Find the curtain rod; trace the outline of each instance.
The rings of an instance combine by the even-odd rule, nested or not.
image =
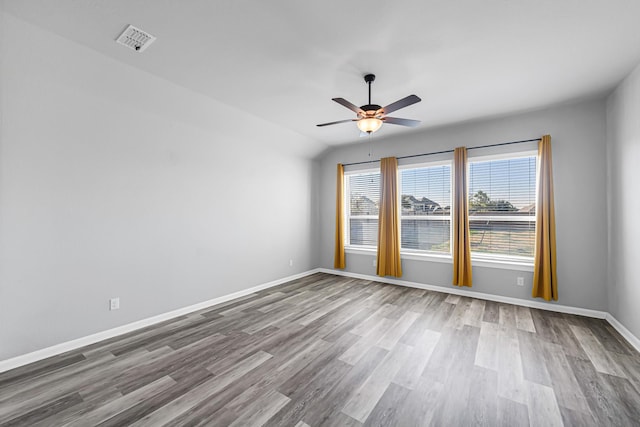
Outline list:
[[[467,148],[467,150],[479,149],[500,146],[515,144],[530,142],[539,141],[542,139],[540,138],[535,138],[533,139],[521,140],[501,143],[491,144],[481,146],[471,147]],[[444,150],[442,151],[434,152],[417,154],[413,155],[409,155],[397,157],[397,159],[402,159],[433,155],[447,153],[453,153],[455,150]],[[343,166],[347,166],[365,164],[378,162],[381,160],[371,160],[367,161],[348,163],[343,164]]]

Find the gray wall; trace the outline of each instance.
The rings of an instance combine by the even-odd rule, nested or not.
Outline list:
[[[488,144],[539,137],[548,133],[552,136],[557,230],[559,304],[607,311],[606,276],[607,261],[606,168],[606,124],[605,103],[602,98],[512,116],[456,125],[385,139],[382,132],[372,138],[373,158],[407,155],[451,149],[460,146],[470,147]],[[320,257],[321,267],[333,268],[335,189],[335,168],[337,162],[346,163],[368,160],[369,145],[364,138],[362,143],[333,149],[321,158],[321,224]],[[531,300],[531,287],[532,273],[476,266],[473,270],[474,291]],[[447,263],[403,259],[403,279],[420,283],[449,287],[452,279],[452,265]],[[373,255],[347,254],[347,271],[375,275],[375,269],[372,265]],[[516,286],[516,276],[525,276],[525,288]]]
[[[640,337],[640,311],[637,306],[640,301],[639,269],[640,257],[640,200],[637,186],[640,181],[640,65],[616,88],[607,101],[608,182],[609,205],[609,271],[608,284],[609,312],[637,337]]]
[[[316,268],[315,241],[317,210],[314,206],[314,162],[310,159],[323,148],[313,141],[140,71],[5,14],[1,15],[0,137],[0,360],[77,338]],[[121,310],[108,312],[108,299],[117,296],[121,298]]]

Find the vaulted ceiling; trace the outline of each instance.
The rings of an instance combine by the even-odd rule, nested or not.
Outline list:
[[[307,1],[209,0],[91,0],[3,0],[4,11],[131,65],[332,146],[357,141],[359,132],[352,123],[317,129],[316,124],[353,117],[350,111],[330,100],[340,96],[358,105],[366,104],[367,88],[361,77],[369,71],[378,75],[373,88],[373,103],[384,105],[410,94],[418,94],[424,101],[393,114],[424,122],[415,130],[386,124],[375,136],[384,137],[400,132],[415,132],[430,127],[523,111],[607,93],[640,61],[640,0],[415,0],[395,2],[375,0],[360,2],[340,0]],[[136,53],[113,41],[129,23],[159,38],[144,53]]]

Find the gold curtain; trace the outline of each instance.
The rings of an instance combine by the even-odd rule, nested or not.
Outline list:
[[[342,164],[337,164],[336,196],[336,218],[335,241],[334,264],[334,268],[344,269],[346,265],[344,246],[344,168]]]
[[[465,147],[459,147],[454,150],[454,194],[452,218],[453,236],[453,285],[472,287],[472,274],[468,212],[467,168],[467,152]]]
[[[389,276],[401,277],[402,273],[400,253],[400,220],[397,171],[397,159],[394,157],[382,158],[380,162],[381,182],[381,204],[379,210],[377,263],[377,274],[380,276]]]
[[[558,299],[556,265],[556,244],[554,200],[552,162],[551,139],[550,135],[544,135],[539,143],[538,156],[539,164],[537,182],[536,218],[534,270],[532,296],[543,298],[548,301]]]

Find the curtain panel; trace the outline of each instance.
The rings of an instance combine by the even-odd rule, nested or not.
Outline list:
[[[457,286],[472,286],[472,274],[468,212],[467,156],[467,151],[465,147],[459,147],[454,150],[454,196],[452,216],[453,240],[453,284]]]
[[[538,155],[539,163],[537,182],[536,219],[534,265],[532,296],[542,298],[548,301],[558,299],[556,264],[556,241],[554,195],[553,181],[551,139],[550,135],[544,135],[539,143]]]
[[[380,172],[381,192],[378,227],[377,272],[378,276],[390,276],[401,277],[402,273],[400,253],[400,223],[399,200],[397,159],[394,157],[380,159]]]
[[[344,168],[342,164],[337,164],[336,195],[336,217],[335,240],[334,263],[334,268],[340,269],[344,269],[346,265],[344,243]]]

